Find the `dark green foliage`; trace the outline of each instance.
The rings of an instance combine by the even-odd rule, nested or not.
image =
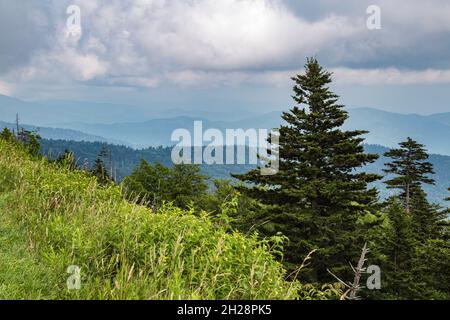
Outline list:
[[[0,139],[5,140],[3,141],[11,142],[15,141],[15,137],[13,133],[7,128],[4,128],[0,134]]]
[[[244,233],[253,233],[257,229],[261,212],[265,211],[264,205],[242,193],[237,190],[235,181],[229,180],[214,180],[214,192],[209,194],[205,199],[204,204],[204,210],[214,216],[223,212],[225,208],[223,208],[231,203],[235,205],[233,209],[227,211],[228,221],[231,227]]]
[[[111,175],[109,174],[107,169],[105,165],[105,159],[108,155],[108,151],[106,148],[102,148],[99,154],[97,159],[95,161],[93,167],[91,171],[91,174],[96,177],[99,183],[103,185],[106,185],[113,181]]]
[[[78,164],[89,163],[91,168],[102,148],[108,148],[114,168],[114,174],[115,180],[119,182],[131,174],[135,167],[139,165],[142,159],[150,163],[160,163],[165,166],[172,167],[173,165],[171,157],[172,147],[153,147],[142,149],[133,149],[125,146],[108,144],[97,142],[83,142],[56,140],[43,140],[42,141],[42,154],[49,158],[54,160],[68,149],[74,153]],[[231,179],[230,173],[244,173],[256,167],[252,165],[202,165],[201,170],[203,174],[210,176],[216,179]]]
[[[417,283],[413,268],[413,264],[415,241],[412,226],[412,221],[411,216],[406,214],[405,210],[402,205],[393,199],[386,209],[389,221],[389,227],[381,245],[386,258],[386,262],[382,266],[384,277],[384,281],[382,293],[388,298],[393,299],[401,299],[414,298],[417,293]]]
[[[411,206],[412,226],[415,237],[419,242],[423,243],[428,240],[433,239],[438,239],[441,237],[447,216],[446,210],[442,211],[439,206],[431,204],[427,201],[426,194],[419,187],[411,201]]]
[[[421,286],[420,291],[416,296],[417,299],[433,299],[450,300],[450,295],[450,239],[431,239],[417,246],[414,272],[417,280]]]
[[[320,249],[312,262],[310,281],[329,279],[326,269],[348,266],[347,262],[357,256],[363,244],[356,232],[356,223],[359,215],[376,201],[376,189],[368,190],[367,185],[380,177],[354,170],[374,161],[379,157],[374,154],[365,154],[361,136],[366,131],[344,131],[340,129],[348,117],[342,105],[337,104],[338,96],[331,92],[328,86],[331,82],[331,74],[323,70],[315,58],[307,61],[305,74],[293,78],[295,85],[293,98],[298,105],[282,115],[287,124],[280,127],[280,172],[272,176],[261,176],[259,170],[254,170],[244,175],[236,175],[239,180],[252,185],[239,189],[268,206],[267,222],[260,230],[265,234],[274,234],[281,232],[291,240],[286,251],[285,260],[290,267],[300,264],[306,255],[313,249]],[[306,104],[306,108],[299,107]]]
[[[31,156],[36,157],[40,156],[40,152],[41,148],[40,143],[41,137],[37,133],[33,131],[23,130],[19,131],[17,135],[16,135],[7,128],[4,128],[0,134],[0,139],[8,142],[15,143],[20,145],[27,150],[27,151]]]
[[[208,188],[206,181],[206,177],[200,173],[200,168],[196,165],[186,165],[184,164],[176,165],[170,168],[158,163],[153,165],[143,160],[140,164],[133,172],[130,176],[124,179],[123,183],[125,194],[130,200],[137,200],[140,202],[147,203],[154,208],[159,208],[165,202],[173,202],[174,205],[181,208],[187,208],[194,204],[201,204]]]
[[[400,143],[401,147],[385,154],[394,159],[388,166],[387,173],[397,175],[386,182],[390,188],[400,189],[402,193],[398,196],[391,197],[387,208],[389,215],[390,227],[387,240],[378,242],[378,246],[386,258],[384,266],[386,282],[382,297],[401,299],[448,299],[449,293],[448,288],[450,284],[444,270],[449,267],[449,251],[450,245],[448,234],[447,210],[442,210],[439,206],[428,203],[426,194],[422,188],[422,184],[433,184],[434,180],[427,175],[433,174],[433,165],[427,161],[428,155],[421,145],[409,138],[406,142]],[[397,204],[397,199],[401,202],[401,207]]]
[[[104,164],[102,159],[99,158],[95,161],[94,166],[91,172],[97,179],[99,182],[99,183],[104,185],[108,183],[110,180],[110,178]]]
[[[398,189],[402,191],[398,197],[403,204],[407,215],[411,213],[412,223],[412,229],[417,240],[422,243],[430,239],[436,239],[440,237],[442,221],[446,218],[446,213],[440,210],[438,206],[430,204],[427,199],[427,196],[422,187],[425,184],[434,185],[435,181],[430,175],[434,173],[433,164],[427,161],[429,156],[423,146],[410,138],[400,144],[400,148],[391,150],[384,155],[393,159],[387,165],[386,173],[396,175],[385,182],[389,188]]]
[[[40,155],[40,143],[39,141],[41,138],[37,133],[32,131],[23,130],[18,133],[17,137],[17,141],[24,146],[30,155],[35,156],[35,157]]]
[[[394,160],[386,164],[387,168],[383,171],[388,174],[394,174],[395,177],[384,182],[389,188],[401,190],[400,198],[403,202],[407,213],[410,212],[411,199],[415,197],[416,194],[421,192],[422,188],[421,189],[422,184],[433,184],[436,182],[427,175],[434,174],[432,163],[427,161],[429,157],[423,145],[420,144],[408,137],[406,141],[399,144],[400,148],[391,150],[384,155]]]

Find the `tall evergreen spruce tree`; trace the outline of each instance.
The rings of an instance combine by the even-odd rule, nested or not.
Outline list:
[[[376,175],[354,171],[364,165],[375,161],[379,155],[364,153],[362,134],[367,131],[344,131],[340,128],[348,118],[348,114],[338,102],[338,96],[330,91],[331,74],[323,69],[315,58],[309,58],[305,66],[305,74],[291,78],[295,82],[293,98],[297,104],[288,112],[283,113],[282,117],[287,124],[281,126],[279,143],[280,169],[276,175],[262,176],[259,170],[253,170],[246,174],[234,176],[246,183],[240,190],[252,198],[260,200],[265,206],[265,216],[260,219],[265,221],[259,229],[264,235],[271,235],[281,232],[290,239],[285,249],[284,262],[292,269],[300,264],[307,254],[314,249],[318,249],[310,268],[302,273],[311,281],[329,281],[328,268],[338,272],[348,270],[348,262],[359,256],[363,243],[357,241],[360,236],[356,233],[358,217],[375,201],[377,194],[375,189],[368,190],[368,184],[380,178]]]
[[[429,178],[428,174],[434,174],[433,165],[426,160],[430,157],[429,156],[424,148],[424,145],[420,144],[408,137],[406,141],[399,144],[400,148],[391,150],[384,155],[394,160],[387,164],[387,169],[384,169],[384,173],[397,175],[395,177],[385,182],[390,189],[400,189],[402,192],[400,197],[404,204],[406,212],[410,214],[411,208],[411,200],[415,195],[420,196],[422,190],[421,187],[422,183],[429,184],[433,184],[435,183],[433,179]]]
[[[394,294],[394,298],[407,299],[416,299],[426,297],[433,299],[442,299],[448,297],[448,278],[441,271],[448,267],[449,248],[447,212],[436,205],[430,204],[422,187],[423,184],[434,184],[434,180],[428,176],[434,173],[432,164],[427,161],[428,155],[424,146],[409,138],[404,142],[400,143],[400,148],[389,151],[385,155],[394,159],[387,166],[385,172],[396,176],[385,182],[389,188],[401,189],[401,195],[393,197],[389,201],[399,198],[403,206],[403,217],[399,216],[399,210],[393,210],[398,213],[394,216],[390,215],[393,241],[386,246],[388,262],[393,268],[388,268],[386,291]],[[407,224],[403,222],[411,221]],[[400,251],[404,252],[399,255]]]
[[[439,237],[441,232],[441,221],[445,218],[443,213],[438,206],[430,204],[427,199],[427,195],[422,188],[422,184],[435,184],[435,182],[429,175],[434,174],[433,165],[427,161],[429,156],[423,146],[410,138],[400,144],[400,148],[391,150],[384,155],[394,160],[386,164],[387,168],[384,171],[389,174],[394,174],[395,176],[385,182],[389,188],[397,189],[401,190],[400,199],[404,205],[405,210],[407,214],[411,214],[413,230],[416,238],[420,243],[430,239],[435,239]]]

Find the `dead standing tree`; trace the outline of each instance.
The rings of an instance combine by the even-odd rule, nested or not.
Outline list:
[[[342,280],[335,275],[329,270],[327,271],[348,289],[340,298],[342,300],[358,300],[359,298],[357,294],[363,288],[360,284],[362,273],[366,273],[366,268],[364,267],[366,260],[367,262],[366,256],[369,252],[369,249],[367,248],[367,242],[363,247],[361,255],[356,268],[350,263],[350,265],[355,275],[354,278],[353,283],[347,283]]]

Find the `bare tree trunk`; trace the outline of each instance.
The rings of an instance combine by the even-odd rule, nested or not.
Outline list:
[[[350,264],[351,268],[352,268],[355,274],[354,278],[353,283],[349,282],[347,283],[342,280],[336,276],[329,270],[327,271],[348,289],[341,297],[340,300],[355,300],[359,299],[357,294],[361,288],[360,284],[361,276],[367,270],[364,267],[365,262],[367,261],[366,256],[369,251],[367,247],[367,243],[365,243],[356,269]]]
[[[367,259],[365,258],[366,254],[370,251],[367,248],[367,243],[365,243],[364,247],[363,247],[361,256],[356,269],[354,269],[355,275],[353,284],[352,289],[350,292],[350,294],[349,298],[352,300],[356,300],[358,291],[361,289],[360,285],[360,281],[362,273],[365,271],[364,265]]]

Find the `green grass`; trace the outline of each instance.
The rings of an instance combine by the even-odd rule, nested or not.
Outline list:
[[[29,247],[30,243],[27,243],[28,236],[24,229],[17,228],[15,221],[11,220],[9,214],[0,214],[0,299],[48,299],[53,298],[47,284],[53,280],[48,279],[49,274],[47,274],[45,266],[38,263],[38,260],[33,254]],[[0,195],[0,210],[4,213],[6,197]]]
[[[259,240],[256,236],[246,236],[215,225],[208,216],[198,216],[168,205],[158,212],[124,201],[118,186],[102,187],[91,177],[82,172],[72,172],[48,163],[45,159],[38,160],[32,159],[23,151],[0,140],[0,299],[290,299],[313,296],[318,292],[312,292],[305,297],[305,292],[301,292],[299,283],[284,281],[285,271],[280,263],[273,258],[271,242]],[[71,264],[81,267],[81,290],[68,290],[66,282],[69,275],[66,271]]]

